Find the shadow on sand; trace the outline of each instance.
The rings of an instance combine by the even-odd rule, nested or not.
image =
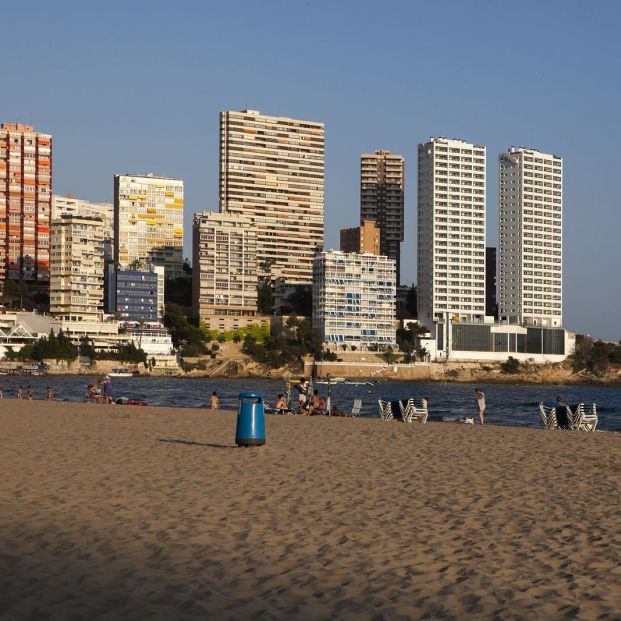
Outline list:
[[[213,448],[228,449],[239,448],[235,445],[228,445],[211,443],[207,443],[190,440],[179,439],[173,438],[161,438],[156,440],[159,442],[188,445],[195,446],[201,446]]]

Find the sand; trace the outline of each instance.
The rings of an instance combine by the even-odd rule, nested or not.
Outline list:
[[[17,619],[349,619],[353,620],[466,619],[621,619],[621,434],[595,434],[450,424],[408,425],[392,421],[288,417],[267,417],[267,444],[260,448],[234,448],[235,414],[211,411],[12,401],[0,401],[0,620]]]

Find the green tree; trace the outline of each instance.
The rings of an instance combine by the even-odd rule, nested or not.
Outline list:
[[[95,360],[97,357],[97,353],[95,349],[93,341],[85,335],[80,338],[79,349],[79,353],[81,356],[90,358],[91,360]]]
[[[501,372],[504,374],[515,374],[519,373],[521,369],[521,365],[519,360],[512,356],[509,356],[507,360],[500,365]]]
[[[183,312],[182,308],[176,304],[170,303],[165,305],[165,314],[163,318],[163,322],[170,332],[173,344],[176,348],[180,348],[183,355],[194,356],[201,355],[206,353],[206,343],[208,339],[208,334],[203,328],[191,324]]]
[[[386,364],[391,365],[397,362],[399,358],[399,355],[393,351],[393,348],[389,346],[386,351],[382,352],[378,355]]]
[[[15,300],[19,300],[19,307],[23,308],[23,298],[28,295],[28,286],[24,280],[5,280],[3,286],[3,295],[11,300],[14,304]]]
[[[273,293],[270,279],[264,279],[259,282],[258,289],[258,306],[259,312],[263,315],[271,315],[273,311]]]
[[[286,299],[286,304],[291,310],[291,312],[304,317],[312,317],[312,287],[309,285],[298,285]]]
[[[165,304],[173,303],[186,308],[190,308],[192,305],[192,279],[187,276],[171,278],[166,279],[164,288]]]

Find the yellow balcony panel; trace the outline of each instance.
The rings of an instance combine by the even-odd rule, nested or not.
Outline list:
[[[147,214],[140,213],[139,215],[138,213],[138,218],[145,219],[149,217],[149,215]]]
[[[175,203],[179,204],[183,204],[184,200],[183,198],[175,198]]]
[[[158,188],[165,188],[165,184],[155,184],[155,187]]]
[[[174,192],[170,191],[166,191],[165,194],[165,196],[170,197],[174,196]]]
[[[129,199],[132,200],[136,200],[138,199],[138,195],[132,194],[133,195],[129,195]]]

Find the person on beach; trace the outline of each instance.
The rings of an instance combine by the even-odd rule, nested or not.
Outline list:
[[[304,377],[301,377],[297,389],[299,393],[299,398],[298,396],[299,404],[299,413],[304,415],[304,411],[306,404],[308,392],[308,383]]]
[[[3,388],[0,388],[0,400],[3,400],[4,398]]]
[[[22,399],[22,390],[23,390],[21,385],[19,385],[17,390],[17,394],[16,398],[20,400]]]
[[[317,390],[315,389],[311,398],[310,405],[307,412],[308,415],[313,415],[318,413],[319,408],[320,398]]]
[[[219,399],[217,395],[216,391],[213,391],[209,401],[210,407],[213,410],[217,410],[219,407]]]
[[[284,393],[280,393],[277,400],[275,404],[275,408],[278,412],[280,414],[284,414],[287,412],[288,408],[287,400],[286,399]]]
[[[33,398],[33,391],[31,386],[28,386],[27,389],[27,400],[32,400]]]
[[[422,406],[424,410],[428,411],[429,398],[430,397],[426,396],[422,398]]]
[[[103,383],[102,398],[102,402],[108,404],[113,404],[114,402],[112,394],[112,390],[110,378],[109,376],[106,376]]]
[[[476,399],[478,407],[478,415],[480,420],[480,424],[484,424],[484,414],[486,407],[485,400],[485,396],[483,392],[480,388],[476,388],[475,391]]]
[[[47,400],[49,401],[53,400],[54,396],[54,394],[52,389],[48,384],[47,389]]]

